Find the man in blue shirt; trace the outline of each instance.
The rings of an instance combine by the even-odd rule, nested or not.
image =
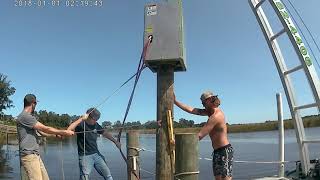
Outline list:
[[[98,149],[97,144],[97,138],[99,134],[113,142],[118,148],[121,148],[121,144],[116,139],[112,137],[112,134],[108,132],[99,125],[97,121],[100,117],[100,112],[94,108],[91,108],[87,110],[86,114],[71,124],[67,129],[77,132],[77,141],[79,160],[80,176],[80,180],[89,180],[89,175],[94,167],[100,175],[104,177],[105,180],[113,180],[109,169],[107,166],[105,159],[101,154]]]

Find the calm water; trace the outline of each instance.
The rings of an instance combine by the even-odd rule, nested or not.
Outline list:
[[[230,134],[229,138],[235,150],[235,160],[248,161],[277,161],[278,157],[278,131],[270,131],[268,132],[242,133]],[[53,180],[58,180],[63,179],[63,174],[66,180],[78,179],[79,173],[78,165],[77,148],[74,139],[67,139],[62,142],[49,142],[41,148],[42,153],[41,155],[50,177]],[[119,152],[111,142],[103,138],[98,138],[98,144],[101,152],[106,158],[110,169],[115,180],[126,180],[126,166]],[[0,160],[0,179],[19,179],[20,175],[19,162],[19,158],[17,154],[18,146],[14,145],[2,145]],[[270,176],[277,174],[277,165],[271,164],[251,164],[235,163],[234,168],[234,179],[250,179],[256,177]],[[141,157],[141,166],[143,169],[153,173],[155,172],[155,146],[156,142],[155,135],[142,135],[140,138],[140,146],[148,150],[140,153]],[[296,143],[295,135],[293,130],[287,130],[285,138],[285,161],[292,161],[298,160],[298,151]],[[211,179],[212,175],[212,168],[211,161],[199,159],[200,173],[199,180]],[[211,158],[212,149],[210,140],[207,138],[199,142],[199,156],[202,158]],[[320,145],[316,144],[309,145],[311,159],[312,158],[320,157]],[[320,128],[310,128],[306,130],[307,137],[320,139]],[[155,179],[154,175],[141,171],[142,179]],[[295,168],[295,163],[288,163],[285,168],[291,170]],[[103,179],[93,170],[92,179]],[[125,138],[121,140],[123,147],[126,147]],[[123,149],[125,153],[127,151]]]

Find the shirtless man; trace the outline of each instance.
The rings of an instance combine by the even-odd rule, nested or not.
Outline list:
[[[231,180],[232,178],[233,151],[233,149],[227,138],[227,128],[224,114],[218,106],[220,105],[220,101],[217,95],[214,95],[212,92],[208,91],[202,94],[200,98],[205,109],[200,109],[191,107],[180,102],[176,100],[174,95],[174,102],[178,107],[187,112],[193,114],[203,116],[207,116],[209,117],[207,122],[202,128],[198,134],[200,140],[204,138],[208,133],[212,142],[212,146],[214,150],[213,155],[212,153],[213,159],[212,163],[213,167],[213,173],[216,180]]]

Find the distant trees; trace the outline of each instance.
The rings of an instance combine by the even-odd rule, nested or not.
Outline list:
[[[262,123],[240,124],[228,125],[228,132],[232,133],[243,132],[248,132],[263,131],[267,131],[278,130],[278,121],[273,121],[269,120]],[[320,115],[310,115],[312,116],[307,116],[302,118],[303,120],[303,124],[305,128],[312,127],[319,127],[320,125]],[[286,119],[288,120],[284,120],[284,128],[287,129],[293,129],[294,127],[293,121],[290,119]]]
[[[39,119],[39,121],[47,125],[57,127],[66,128],[72,120],[78,119],[80,116],[71,116],[67,114],[62,114],[60,115],[53,112],[49,112],[42,110],[36,113]],[[232,133],[243,132],[265,131],[278,130],[278,122],[269,120],[263,123],[241,124],[235,124],[231,125],[227,124],[228,128],[228,132]],[[105,121],[101,123],[103,128],[110,128],[116,130],[120,128],[124,128],[125,130],[144,129],[154,129],[158,128],[158,123],[154,120],[149,120],[142,124],[140,121],[131,121],[125,123],[124,127],[122,127],[122,123],[119,119],[113,123],[110,121]],[[206,122],[202,122],[197,124],[192,120],[188,120],[180,117],[179,122],[174,121],[174,128],[193,128],[198,129],[204,126]],[[313,127],[320,126],[320,115],[313,115],[309,116],[303,117],[303,121],[304,127]],[[284,123],[285,129],[290,129],[294,128],[293,121],[291,120],[285,120]],[[11,116],[6,116],[9,121],[14,118]]]
[[[113,128],[119,128],[123,125],[122,124],[119,120],[115,122],[114,123]]]
[[[179,123],[176,123],[176,127],[181,127],[182,128],[189,127],[193,127],[194,125],[194,121],[192,120],[187,120],[183,118],[180,118],[179,121]]]
[[[103,128],[110,127],[112,126],[112,122],[108,121],[105,121],[101,123],[101,125]]]
[[[49,126],[57,127],[61,127],[65,128],[69,126],[70,123],[74,120],[79,118],[79,116],[71,116],[67,114],[57,114],[53,112],[48,112],[45,110],[40,110],[39,112],[35,112],[36,117],[38,117],[38,120],[42,123]]]
[[[8,97],[14,94],[16,89],[13,87],[11,87],[11,81],[8,80],[6,75],[0,73],[0,116],[3,116],[3,110],[6,110],[8,108],[13,107],[12,100]]]

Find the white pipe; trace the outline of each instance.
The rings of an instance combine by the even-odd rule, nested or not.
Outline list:
[[[137,169],[137,157],[135,156],[132,157],[133,165],[133,171],[136,171]]]
[[[279,160],[281,163],[279,165],[279,177],[284,177],[284,130],[283,113],[282,102],[281,93],[277,93],[276,95],[277,101],[278,120],[279,138]]]

